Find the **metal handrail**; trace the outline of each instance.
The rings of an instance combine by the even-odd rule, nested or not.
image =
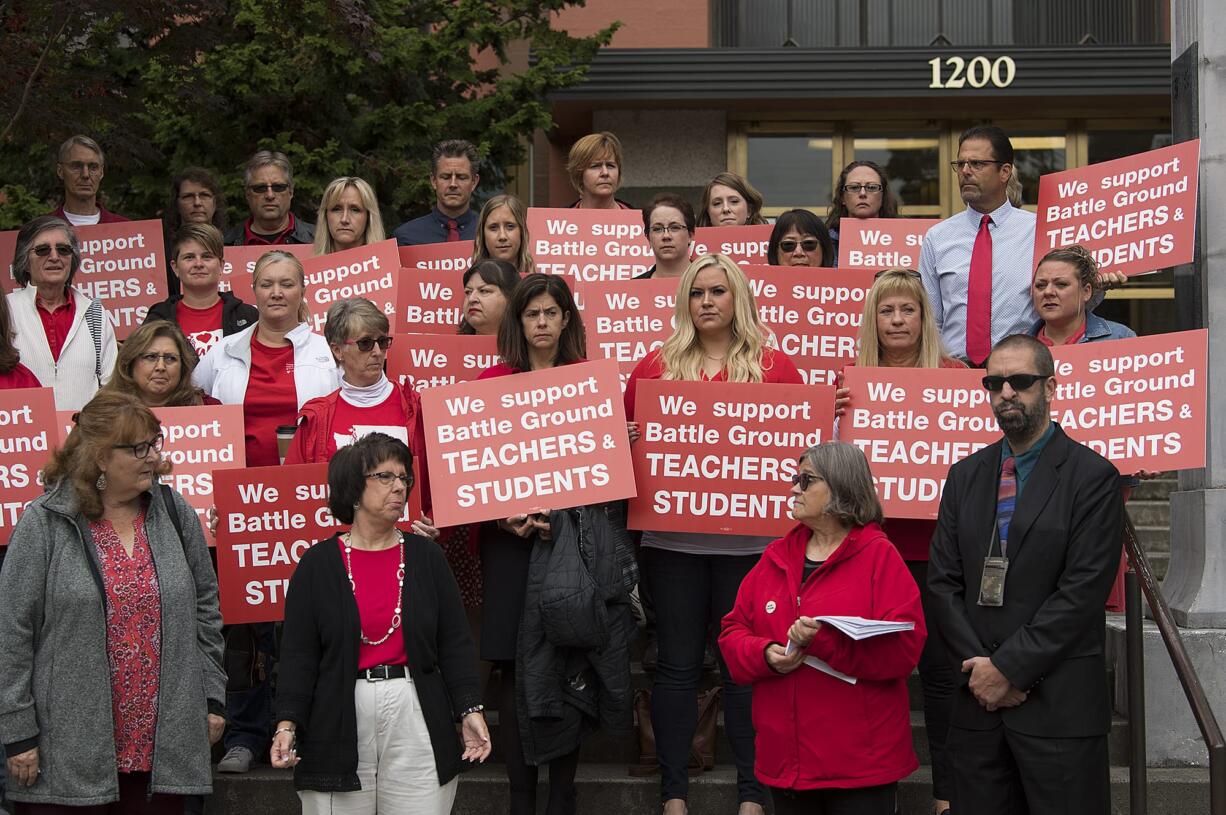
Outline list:
[[[1126,577],[1126,663],[1131,751],[1130,762],[1130,815],[1145,815],[1147,802],[1143,649],[1143,614],[1140,601],[1143,592],[1208,750],[1210,782],[1210,815],[1226,815],[1226,740],[1210,706],[1196,670],[1185,648],[1183,641],[1165,598],[1161,593],[1147,558],[1139,543],[1131,518],[1125,514],[1124,547],[1131,568]]]

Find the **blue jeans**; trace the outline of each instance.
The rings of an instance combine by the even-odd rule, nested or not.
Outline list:
[[[272,684],[270,674],[276,648],[275,627],[274,623],[258,623],[234,628],[249,628],[254,645],[252,660],[259,660],[263,668],[253,667],[250,672],[250,681],[247,688],[226,691],[226,702],[228,725],[224,738],[224,746],[228,750],[238,746],[248,747],[258,758],[266,754],[270,747],[272,729],[273,705]]]

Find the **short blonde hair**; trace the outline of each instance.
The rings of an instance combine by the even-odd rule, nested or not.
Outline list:
[[[623,165],[622,145],[616,134],[606,131],[585,135],[575,142],[569,152],[566,167],[573,187],[581,194],[583,193],[582,180],[583,173],[591,163],[603,157],[610,157],[620,170]]]
[[[287,263],[293,267],[296,273],[303,290],[303,295],[298,312],[298,322],[307,322],[310,318],[310,312],[306,297],[305,273],[301,261],[292,254],[283,250],[272,250],[261,255],[257,261],[252,273],[252,282],[253,288],[257,285],[262,272],[275,263]]]

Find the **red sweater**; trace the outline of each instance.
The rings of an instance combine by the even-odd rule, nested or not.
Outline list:
[[[637,363],[627,382],[624,396],[625,410],[628,421],[634,421],[634,406],[638,379],[661,379],[665,372],[659,348],[652,351]],[[762,355],[763,383],[804,384],[803,379],[788,355],[775,349],[765,348]],[[716,376],[702,380],[717,382],[726,381],[724,372],[720,371]]]
[[[0,373],[0,389],[40,388],[41,384],[34,374],[19,362],[9,373]]]
[[[792,789],[855,788],[886,784],[904,778],[919,765],[912,746],[907,678],[916,667],[926,634],[919,590],[895,548],[876,524],[851,530],[837,550],[802,587],[803,561],[810,530],[799,523],[788,535],[771,543],[741,584],[734,607],[723,619],[719,643],[734,682],[753,685],[753,720],[756,736],[755,776],[767,785]],[[822,625],[807,652],[859,681],[853,685],[803,664],[789,674],[777,674],[767,664],[764,651],[770,643],[786,643],[788,629],[799,615],[854,615],[872,619],[915,622],[916,630],[855,641],[828,625]]]

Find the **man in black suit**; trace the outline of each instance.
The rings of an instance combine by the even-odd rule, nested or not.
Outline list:
[[[931,548],[928,583],[933,596],[933,619],[961,671],[960,687],[955,696],[948,745],[954,778],[953,813],[960,815],[1027,813],[1109,814],[1110,794],[1107,739],[1110,723],[1104,652],[1104,607],[1120,561],[1123,506],[1116,467],[1090,449],[1070,439],[1050,418],[1050,403],[1056,388],[1052,355],[1044,345],[1029,336],[1013,335],[1003,340],[990,352],[983,381],[1005,438],[951,467]]]

